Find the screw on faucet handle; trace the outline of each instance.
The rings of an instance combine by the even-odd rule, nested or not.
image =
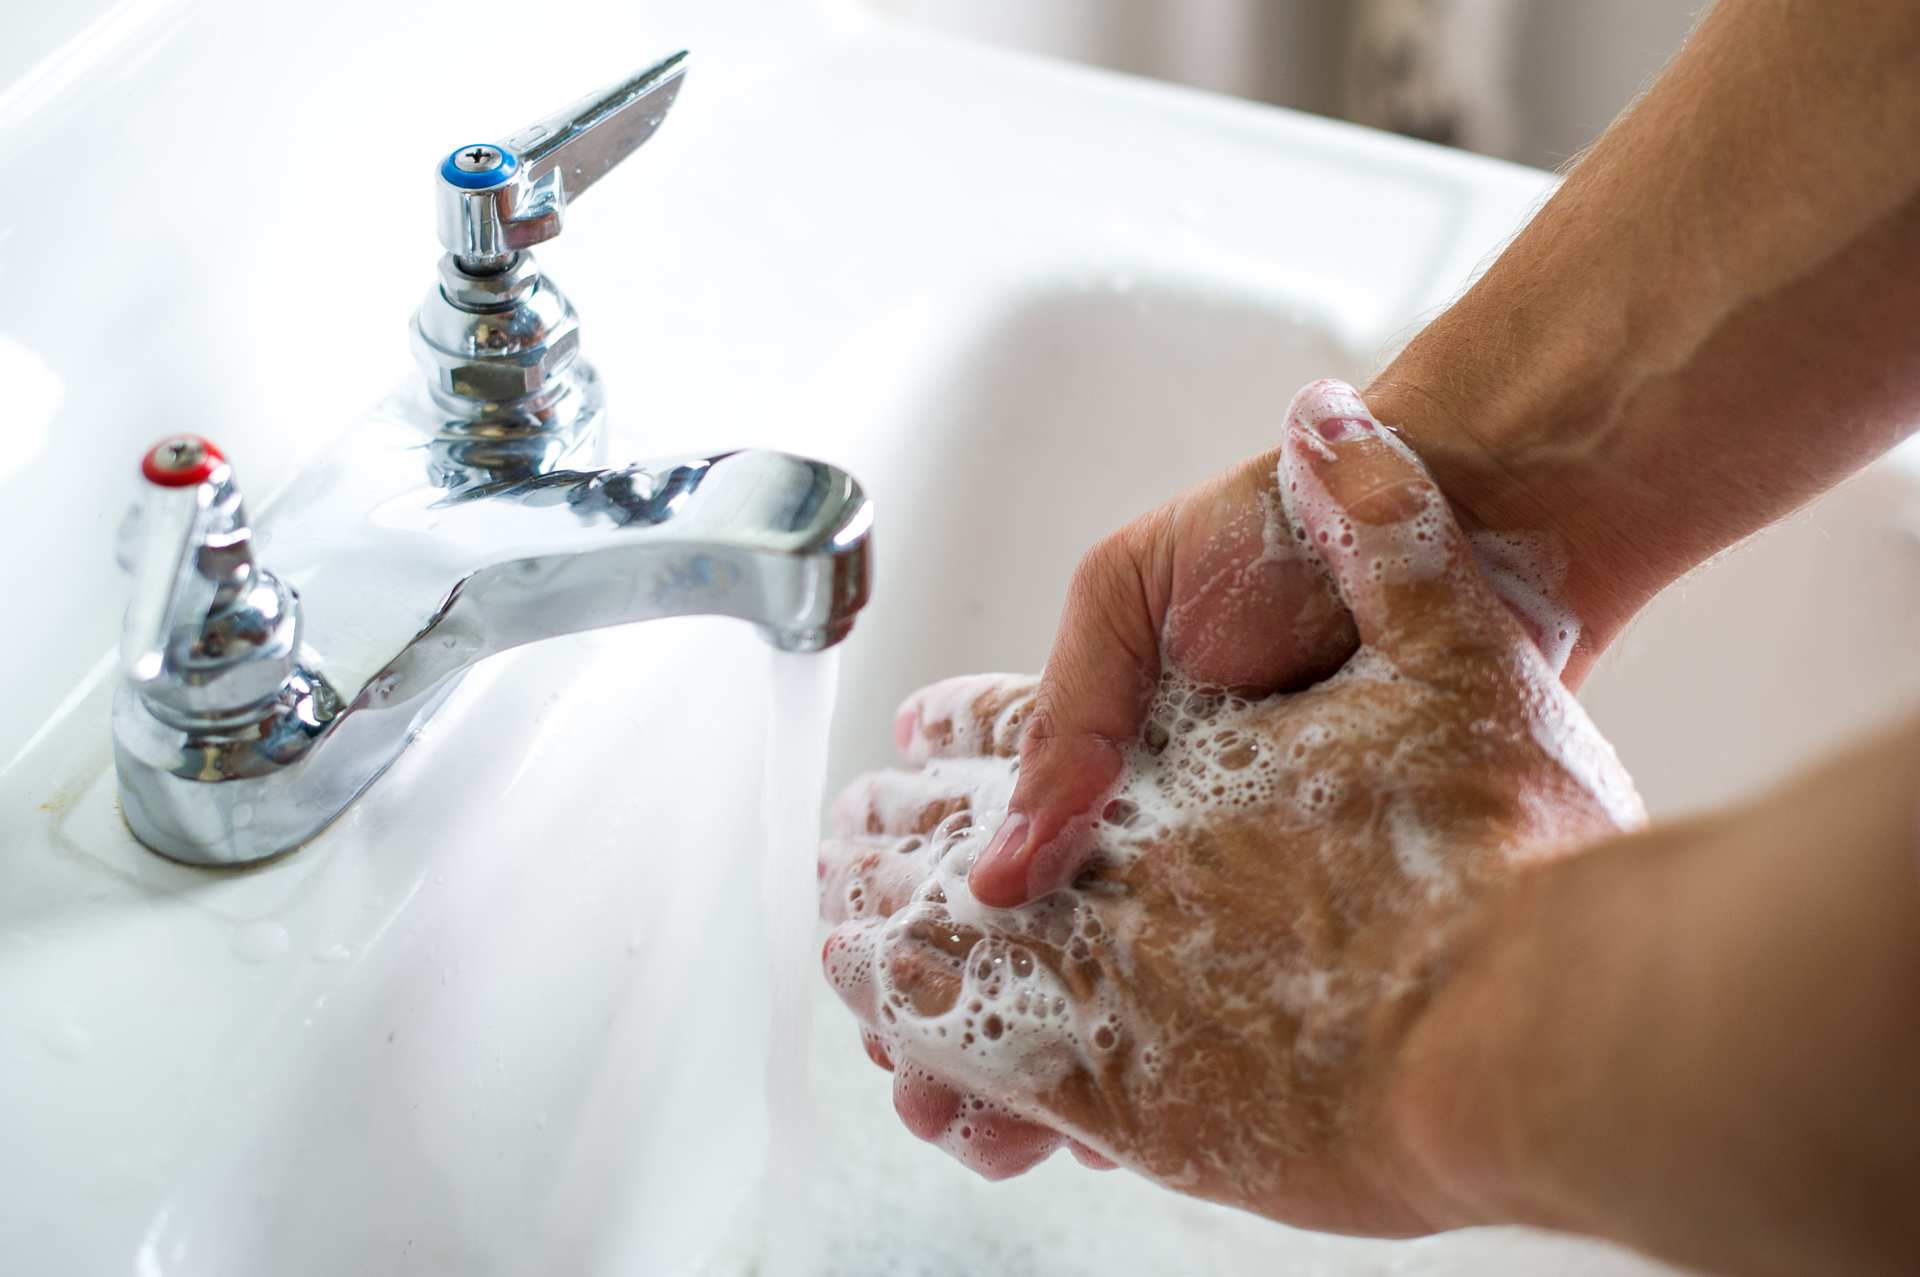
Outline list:
[[[651,137],[672,105],[684,76],[688,54],[684,50],[605,87],[499,142],[463,146],[445,156],[438,169],[437,229],[441,243],[464,267],[477,275],[500,269],[513,253],[558,235],[567,203],[582,193]]]
[[[180,435],[164,440],[149,450],[142,462],[142,475],[151,482],[164,487],[181,487],[195,485],[206,479],[226,461],[223,454],[209,441],[194,435]]]

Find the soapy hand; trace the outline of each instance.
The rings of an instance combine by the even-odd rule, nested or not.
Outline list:
[[[1164,665],[1171,664],[1205,685],[1252,697],[1302,688],[1332,673],[1353,652],[1357,636],[1315,556],[1298,542],[1282,513],[1277,475],[1279,448],[1231,466],[1104,538],[1083,557],[1072,580],[1046,670],[1023,719],[1018,784],[991,854],[981,857],[973,888],[985,902],[1015,905],[1069,880],[1079,868],[1058,836],[1118,780],[1126,752],[1145,724]],[[896,739],[904,753],[913,746],[922,704],[910,697],[896,721]]]
[[[1175,1189],[1311,1227],[1385,1234],[1428,1231],[1443,1214],[1396,1139],[1397,1049],[1446,976],[1449,941],[1520,862],[1566,852],[1644,820],[1629,780],[1546,659],[1492,589],[1426,472],[1345,387],[1324,382],[1302,393],[1290,413],[1278,471],[1291,544],[1310,544],[1355,620],[1362,646],[1327,680],[1297,693],[1253,700],[1171,666],[1152,687],[1133,737],[1116,740],[1112,782],[1061,839],[1080,870],[1071,883],[1019,908],[996,908],[969,887],[968,874],[1014,795],[1014,757],[1041,710],[1034,680],[999,676],[954,680],[918,694],[903,715],[902,750],[917,769],[869,775],[841,796],[823,863],[823,909],[838,925],[824,953],[829,977],[863,1024],[870,1055],[895,1073],[896,1105],[908,1126],[994,1178],[1022,1171],[1067,1141],[1090,1164],[1120,1163]]]
[[[1278,482],[1281,449],[1231,466],[1101,540],[1078,564],[1044,676],[1037,682],[1019,750],[1020,770],[1007,818],[973,868],[971,888],[982,901],[1007,908],[1062,886],[1078,872],[1083,842],[1064,836],[1120,776],[1126,751],[1143,727],[1164,667],[1172,666],[1202,685],[1250,698],[1297,690],[1331,674],[1355,649],[1353,620],[1330,587],[1325,569],[1283,514]],[[1553,534],[1477,531],[1467,540],[1490,584],[1559,674],[1582,630],[1558,589],[1569,563]],[[1368,410],[1344,383],[1322,382],[1302,390],[1291,412],[1311,411],[1330,395],[1351,400],[1363,416]],[[905,752],[913,739],[921,702],[909,697],[896,720],[896,740]]]

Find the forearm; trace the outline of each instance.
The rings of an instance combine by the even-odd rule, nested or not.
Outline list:
[[[1421,334],[1367,391],[1368,403],[1420,451],[1467,518],[1486,527],[1552,532],[1572,558],[1565,592],[1587,628],[1569,672],[1574,681],[1625,619],[1660,587],[1718,549],[1800,504],[1892,443],[1920,410],[1920,361],[1912,357],[1920,312],[1920,7],[1899,3],[1815,4],[1804,0],[1723,0],[1666,75],[1600,142],[1481,282]]]
[[[1737,813],[1633,836],[1529,874],[1494,904],[1461,949],[1456,972],[1409,1041],[1408,1131],[1439,1182],[1451,1186],[1443,1223],[1520,1221],[1603,1235],[1710,1272],[1736,1274],[1910,1273],[1920,1268],[1920,1087],[1920,838],[1920,725],[1908,725]]]

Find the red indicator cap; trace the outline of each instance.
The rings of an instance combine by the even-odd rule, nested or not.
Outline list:
[[[158,485],[170,487],[190,486],[205,481],[224,460],[223,454],[210,442],[198,436],[184,434],[167,438],[152,448],[144,457],[141,466],[142,473],[147,480]]]

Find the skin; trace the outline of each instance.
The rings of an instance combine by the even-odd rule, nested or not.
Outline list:
[[[895,730],[916,763],[961,746],[1019,760],[1005,821],[958,844],[966,863],[885,863],[873,847],[927,814],[847,796],[828,889],[871,874],[870,915],[849,915],[836,941],[902,909],[931,881],[946,895],[948,970],[977,942],[1045,932],[1035,917],[1105,882],[1130,922],[1079,989],[1120,988],[1140,1023],[1240,1045],[1234,1083],[1177,1112],[1164,1085],[1057,1051],[1021,1076],[984,1072],[961,1053],[874,1029],[869,1050],[897,1071],[896,1099],[916,1132],[951,1141],[954,1121],[989,1109],[1007,1174],[1066,1140],[1178,1187],[1297,1223],[1383,1234],[1519,1221],[1607,1236],[1710,1272],[1887,1273],[1919,1271],[1920,1077],[1920,724],[1900,728],[1741,810],[1671,828],[1626,834],[1588,767],[1572,789],[1526,753],[1475,754],[1454,719],[1416,720],[1444,673],[1536,690],[1541,672],[1508,650],[1489,661],[1486,634],[1528,630],[1459,564],[1415,606],[1369,600],[1336,560],[1342,608],[1310,574],[1276,570],[1270,522],[1296,431],[1278,453],[1248,460],[1105,539],[1080,566],[1045,673],[986,722],[940,694],[910,699]],[[1920,407],[1920,6],[1892,0],[1720,0],[1662,79],[1603,138],[1485,276],[1364,390],[1366,404],[1425,464],[1460,528],[1541,536],[1565,557],[1560,590],[1581,631],[1560,678],[1571,688],[1644,601],[1710,555],[1822,493],[1907,432]],[[1445,656],[1392,695],[1406,738],[1444,741],[1451,771],[1411,771],[1349,739],[1326,762],[1374,800],[1307,829],[1215,812],[1121,866],[1095,822],[1141,740],[1164,664],[1250,697],[1289,691],[1260,729],[1277,748],[1304,702],[1352,690],[1325,677],[1394,626],[1424,628]],[[1245,988],[1174,941],[1182,925],[1232,939],[1220,949],[1338,971],[1358,1017],[1317,1038]],[[1430,786],[1452,884],[1440,904],[1397,887],[1367,832],[1386,784]],[[900,977],[935,1013],[943,995],[937,929],[868,946],[900,960]],[[1354,526],[1394,524],[1392,491],[1425,479],[1347,481],[1321,468]],[[1339,1068],[1303,1067],[1302,1041],[1340,1041]],[[844,967],[839,984],[856,1011],[878,1021],[880,1004]],[[1324,952],[1311,922],[1339,915],[1354,929]],[[1353,468],[1378,477],[1398,448],[1378,446]]]
[[[1363,645],[1340,674],[1294,696],[1247,704],[1232,741],[1244,770],[1256,754],[1278,760],[1276,785],[1252,806],[1193,806],[1088,869],[1074,888],[1024,910],[981,909],[942,860],[967,861],[967,845],[931,836],[975,811],[978,775],[877,774],[843,795],[823,858],[824,900],[840,926],[826,947],[828,976],[862,1019],[874,1058],[898,1069],[901,1113],[918,1132],[945,1142],[951,1117],[985,1096],[997,1106],[994,1129],[971,1137],[998,1150],[973,1161],[996,1176],[1024,1169],[1067,1135],[1098,1155],[1190,1193],[1322,1229],[1403,1235],[1430,1230],[1429,1210],[1384,1117],[1400,1048],[1440,978],[1451,931],[1524,862],[1634,826],[1643,817],[1629,779],[1538,650],[1491,590],[1432,481],[1347,389],[1331,384],[1302,393],[1283,450],[1283,474],[1313,499],[1288,503],[1351,607]],[[1008,991],[942,1037],[926,1027],[977,992],[964,971],[1007,942],[1033,958],[1067,1006],[1027,1035],[1035,1044],[1014,1066],[965,1050],[964,1036],[1001,1037],[986,1017],[1012,1001]],[[1002,757],[1030,716],[1033,680],[987,677],[931,699],[974,722],[922,714],[907,752],[928,760],[974,752]],[[1400,858],[1425,848],[1434,858],[1410,872]],[[1102,1040],[1102,1007],[1126,1009]]]
[[[1920,863],[1914,830],[1920,803],[1920,721],[1908,720],[1738,810],[1625,838],[1516,877],[1456,944],[1456,969],[1402,1049],[1391,1121],[1437,1193],[1434,1227],[1514,1221],[1607,1237],[1702,1272],[1809,1277],[1920,1272],[1920,1095]]]
[[[1303,1226],[1391,1237],[1487,1223],[1524,1223],[1603,1236],[1709,1273],[1911,1273],[1920,1262],[1920,1157],[1920,839],[1920,721],[1902,725],[1740,810],[1641,832],[1629,782],[1531,639],[1488,585],[1434,484],[1402,445],[1318,386],[1298,400],[1281,461],[1305,543],[1318,547],[1355,619],[1362,646],[1341,673],[1297,694],[1244,704],[1241,731],[1284,764],[1276,791],[1251,810],[1202,805],[1132,841],[1110,837],[1072,886],[1013,909],[982,904],[968,892],[966,869],[1012,786],[978,783],[982,769],[1008,774],[1034,717],[1039,681],[1007,675],[956,680],[919,695],[905,752],[920,769],[868,776],[841,796],[822,862],[827,975],[863,1023],[869,1054],[896,1075],[896,1104],[907,1125],[995,1179],[1021,1172],[1066,1144],[1089,1166],[1123,1165],[1173,1188]],[[975,995],[964,972],[994,950],[1027,954],[1068,1005],[1010,1066],[923,1031]],[[1410,809],[1442,871],[1409,872],[1392,827]],[[1303,812],[1302,790],[1331,777],[1338,801]],[[1095,1035],[1113,1006],[1125,1008],[1104,1048]]]
[[[1920,92],[1920,7],[1902,0],[1721,0],[1647,95],[1615,123],[1478,283],[1418,336],[1364,392],[1368,405],[1426,461],[1466,527],[1551,537],[1570,563],[1561,589],[1582,630],[1562,677],[1576,689],[1605,646],[1652,595],[1719,551],[1816,497],[1908,433],[1920,413]],[[1054,838],[1117,777],[1122,752],[1138,731],[1162,658],[1205,662],[1211,645],[1179,623],[1181,609],[1208,594],[1212,574],[1193,562],[1200,547],[1257,517],[1278,456],[1266,453],[1188,491],[1093,546],[1074,577],[1045,673],[1005,836],[977,864],[973,885],[982,898],[1011,905],[1070,879],[1079,866]],[[1351,633],[1307,618],[1293,629],[1246,627],[1231,671],[1194,670],[1253,693],[1305,687],[1351,651]]]

